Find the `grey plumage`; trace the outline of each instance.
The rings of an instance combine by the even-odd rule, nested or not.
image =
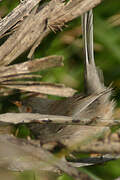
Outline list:
[[[112,115],[114,107],[114,102],[110,100],[111,93],[111,89],[110,88],[106,88],[103,82],[103,77],[101,77],[102,71],[96,67],[94,59],[94,55],[93,36],[93,14],[91,9],[90,11],[89,11],[82,15],[82,21],[83,39],[84,59],[84,74],[85,98],[81,99],[80,100],[76,105],[76,107],[70,109],[73,109],[72,116],[77,119],[87,118],[94,119],[99,117],[100,120],[108,119],[112,119]]]
[[[105,88],[103,82],[101,82],[100,77],[96,68],[94,58],[94,53],[93,36],[93,14],[91,9],[90,11],[82,15],[82,24],[83,36],[83,40],[84,58],[84,64],[85,68],[84,69],[85,87],[85,93],[89,95],[89,94],[98,93],[104,90]]]

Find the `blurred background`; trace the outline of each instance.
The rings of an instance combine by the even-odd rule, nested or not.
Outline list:
[[[96,65],[102,69],[104,75],[104,79],[106,86],[110,85],[112,82],[113,92],[113,98],[116,99],[116,105],[117,109],[115,113],[115,118],[120,118],[120,112],[119,108],[120,104],[120,90],[119,92],[120,84],[120,1],[118,0],[115,1],[111,0],[106,0],[94,9],[94,45],[95,57]],[[63,31],[54,33],[52,32],[47,36],[36,50],[34,57],[37,58],[44,57],[50,55],[60,55],[64,56],[64,67],[56,68],[43,71],[38,73],[43,75],[42,80],[49,82],[64,83],[65,85],[76,89],[80,92],[84,89],[83,76],[83,57],[84,59],[82,48],[81,22],[80,17],[67,24],[67,27],[63,28]],[[110,180],[112,180],[120,176],[120,160],[118,160],[103,164],[89,167],[85,168],[79,168],[82,174],[81,179]],[[20,98],[19,93],[16,93],[16,95],[8,97],[9,96],[1,97],[0,102],[0,113],[10,112],[15,108],[11,102],[13,100]],[[14,8],[19,4],[19,0],[2,0],[0,3],[0,16],[2,18],[10,12]],[[37,179],[47,180],[49,177],[43,178],[44,175],[40,177],[39,173],[34,174],[34,172],[25,172],[20,174],[15,175],[17,179],[24,180],[39,180]],[[58,177],[54,175],[54,178],[52,175],[52,179],[63,180],[73,180],[66,175]],[[26,53],[13,62],[16,63],[22,62],[27,60]],[[1,39],[0,43],[2,43]]]

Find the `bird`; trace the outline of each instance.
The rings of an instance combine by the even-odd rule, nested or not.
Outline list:
[[[56,115],[71,116],[74,120],[78,120],[83,122],[83,124],[90,123],[96,123],[96,118],[97,120],[98,125],[99,124],[105,121],[113,118],[113,112],[115,107],[115,103],[114,100],[111,100],[112,89],[111,87],[107,87],[104,85],[103,74],[101,69],[96,67],[95,63],[94,52],[93,29],[93,10],[89,10],[89,11],[84,13],[81,18],[82,24],[83,43],[84,57],[84,92],[81,96],[81,94],[76,94],[63,100],[58,100],[44,99],[36,97],[32,97],[22,102],[22,103],[19,107],[20,112],[30,112],[43,114]],[[80,126],[78,125],[74,126],[74,129],[71,124],[71,126],[66,127],[66,125],[62,125],[54,124],[52,126],[48,124],[46,125],[40,124],[42,125],[36,126],[37,128],[31,125],[31,128],[32,132],[44,142],[45,142],[55,139],[59,140],[60,133],[63,134],[67,132],[66,138],[70,134],[72,134],[75,130],[79,130]],[[89,121],[85,122],[87,118]],[[58,134],[59,136],[55,135]]]

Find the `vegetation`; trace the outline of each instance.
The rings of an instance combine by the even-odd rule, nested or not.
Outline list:
[[[94,41],[95,57],[96,63],[103,71],[105,84],[108,86],[112,83],[113,90],[113,97],[116,101],[117,110],[114,116],[119,119],[120,117],[120,108],[119,110],[120,102],[119,94],[120,82],[120,11],[119,9],[120,5],[120,1],[106,0],[94,9]],[[47,82],[63,83],[67,86],[71,87],[78,90],[80,93],[83,89],[83,54],[82,49],[81,26],[81,19],[80,17],[67,24],[67,27],[64,27],[62,32],[51,32],[43,41],[40,45],[35,52],[34,57],[37,58],[44,57],[50,55],[60,55],[64,56],[64,67],[55,68],[48,70],[41,71],[37,73],[44,75],[42,79]],[[100,180],[112,180],[120,176],[120,172],[119,168],[120,164],[120,160],[116,160],[108,163],[84,168],[80,168],[80,172],[87,174],[91,179]],[[21,94],[17,91],[15,96],[12,95],[8,98],[7,96],[0,98],[0,113],[11,112],[16,108],[11,102],[21,98]],[[18,0],[4,0],[0,2],[0,16],[3,17],[11,11],[15,7],[19,4]],[[22,180],[29,179],[27,180],[39,179],[39,174],[35,175],[31,172],[23,172],[18,178]],[[56,180],[70,180],[71,178],[66,175],[62,175]],[[26,60],[24,54],[14,62],[21,62]],[[83,176],[83,180],[84,179],[89,177]],[[56,96],[51,98],[57,98]]]

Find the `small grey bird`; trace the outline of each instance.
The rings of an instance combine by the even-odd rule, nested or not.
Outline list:
[[[115,105],[114,101],[110,100],[111,93],[111,89],[104,86],[103,80],[102,71],[96,67],[94,59],[93,35],[93,14],[91,9],[90,11],[89,11],[82,15],[82,22],[83,38],[84,46],[83,46],[85,58],[84,56],[84,82],[85,88],[84,95],[76,94],[72,97],[67,98],[64,100],[54,101],[56,100],[43,99],[36,97],[32,97],[24,101],[23,102],[22,106],[20,106],[20,111],[25,112],[27,112],[27,108],[28,109],[32,112],[44,114],[57,115],[72,116],[74,120],[78,120],[83,121],[84,124],[86,124],[85,119],[89,119],[89,123],[93,123],[96,119],[100,122],[105,120],[112,119],[113,110]],[[67,134],[71,133],[72,134],[75,130],[75,128],[79,130],[80,126],[78,125],[74,126],[71,131],[71,126],[65,127],[67,126],[53,124],[52,126],[50,125],[40,125],[36,128],[35,129],[32,125],[31,128],[35,135],[44,141],[50,140],[50,135],[52,140],[53,139],[57,138],[57,134],[61,135],[58,132],[64,133],[64,127]]]

